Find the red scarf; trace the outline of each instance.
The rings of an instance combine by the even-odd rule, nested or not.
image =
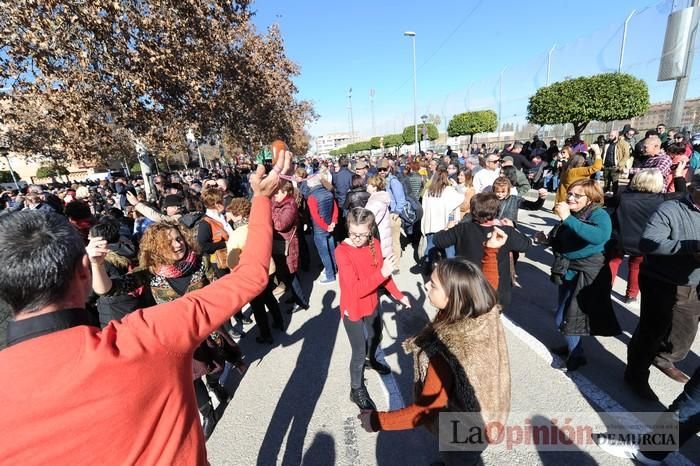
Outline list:
[[[191,249],[184,258],[174,264],[161,266],[157,269],[156,274],[165,278],[178,278],[192,274],[199,268],[200,263],[198,255]]]

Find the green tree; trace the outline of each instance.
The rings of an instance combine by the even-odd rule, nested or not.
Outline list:
[[[12,183],[13,181],[12,175],[9,170],[7,171],[0,171],[0,183]],[[20,177],[17,173],[13,171],[15,177],[19,182],[20,178]]]
[[[59,166],[42,166],[37,169],[36,176],[39,178],[51,178],[53,179],[59,176],[64,176],[69,174],[69,171],[65,167]]]
[[[573,124],[575,133],[578,137],[590,122],[595,120],[604,122],[627,119],[644,114],[649,108],[649,92],[645,82],[628,74],[620,73],[605,73],[588,77],[581,77],[552,84],[541,88],[529,99],[527,120],[531,123],[542,125],[564,124],[569,123]]]
[[[430,123],[425,124],[421,123],[418,126],[418,136],[419,140],[423,140],[423,127],[425,126],[427,133],[427,139],[433,141],[439,138],[439,132],[437,128],[434,124]],[[403,142],[406,144],[415,144],[415,132],[414,127],[415,126],[411,125],[404,128],[402,135]]]
[[[384,147],[386,148],[401,147],[404,143],[403,134],[390,134],[385,136],[384,137]]]
[[[452,137],[466,135],[470,135],[470,144],[472,143],[474,134],[489,132],[494,132],[497,128],[497,116],[495,112],[491,110],[486,110],[482,111],[475,111],[456,114],[449,122],[447,130],[449,136]]]

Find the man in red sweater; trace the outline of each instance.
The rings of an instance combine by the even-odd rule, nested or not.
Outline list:
[[[200,426],[192,381],[192,357],[194,349],[213,331],[264,289],[267,283],[272,231],[270,198],[277,189],[280,171],[289,167],[291,154],[286,152],[266,178],[262,167],[250,178],[254,196],[249,222],[250,239],[238,266],[227,276],[204,288],[169,303],[134,312],[120,321],[112,321],[102,330],[89,324],[84,305],[94,282],[112,286],[100,263],[107,248],[91,246],[88,256],[77,231],[60,215],[31,211],[18,212],[0,218],[0,298],[12,308],[13,318],[8,327],[8,347],[0,352],[0,397],[3,401],[3,412],[0,418],[0,461],[7,464],[164,464],[207,465],[204,437]]]

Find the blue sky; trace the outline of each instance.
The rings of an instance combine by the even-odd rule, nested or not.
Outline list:
[[[312,0],[288,1],[258,1],[253,6],[256,24],[260,30],[273,23],[279,23],[288,56],[301,65],[301,74],[296,80],[300,98],[312,100],[321,118],[310,129],[313,136],[335,131],[349,131],[347,92],[352,87],[354,127],[363,137],[371,134],[370,88],[375,90],[375,130],[378,135],[399,132],[413,121],[412,52],[410,38],[402,36],[407,29],[416,32],[418,114],[435,113],[447,120],[455,113],[486,108],[498,110],[500,74],[504,67],[501,106],[504,121],[518,122],[524,120],[527,98],[546,82],[546,63],[549,49],[556,43],[551,62],[551,82],[574,76],[617,70],[623,21],[634,8],[639,12],[630,20],[623,70],[648,81],[652,102],[671,99],[673,83],[656,81],[667,16],[673,8],[685,7],[688,0],[633,0],[542,1],[436,0],[431,2],[366,0],[339,2]],[[698,79],[692,79],[688,97],[698,96]]]

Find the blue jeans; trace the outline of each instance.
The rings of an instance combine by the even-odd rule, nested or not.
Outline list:
[[[434,233],[429,233],[425,235],[426,237],[426,245],[425,252],[424,256],[426,260],[430,260],[431,255],[436,248],[433,239]],[[455,247],[456,246],[452,245],[444,249],[446,258],[453,258],[456,254]]]
[[[314,230],[313,239],[322,263],[324,267],[327,280],[335,280],[335,272],[336,268],[334,250],[335,252],[335,242],[332,233]]]
[[[571,300],[576,283],[576,279],[568,281],[564,281],[562,285],[559,286],[558,293],[558,305],[555,320],[557,327],[559,330],[564,319],[564,313]],[[581,336],[572,336],[564,335],[569,351],[569,357],[574,356],[583,356],[583,348],[581,344]]]
[[[686,383],[682,392],[669,407],[667,411],[676,413],[679,423],[679,431],[678,448],[682,448],[683,444],[696,435],[700,430],[700,366],[695,371],[688,382]],[[669,452],[651,451],[653,452],[644,452],[645,456],[658,460],[662,460],[667,456]]]

